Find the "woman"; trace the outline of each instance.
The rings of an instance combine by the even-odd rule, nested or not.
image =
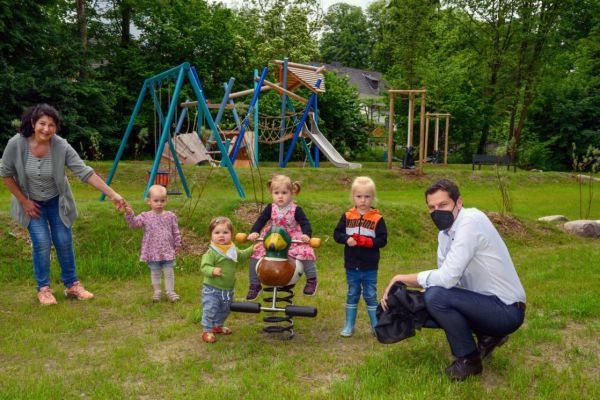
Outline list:
[[[38,298],[41,305],[57,304],[50,288],[50,250],[53,243],[61,269],[61,279],[66,287],[65,296],[82,300],[94,298],[93,294],[86,290],[77,278],[72,237],[72,225],[77,215],[74,199],[65,172],[65,166],[81,179],[96,188],[110,198],[119,210],[124,206],[124,199],[106,184],[90,167],[86,165],[66,140],[57,135],[60,125],[60,115],[55,108],[47,104],[41,104],[28,108],[22,115],[19,133],[12,137],[5,148],[0,169],[0,175],[11,194],[11,214],[20,224],[29,230],[33,246],[33,272],[37,282]]]

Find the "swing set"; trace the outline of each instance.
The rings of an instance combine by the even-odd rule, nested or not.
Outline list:
[[[436,164],[440,163],[439,136],[440,122],[440,118],[445,118],[445,131],[444,154],[444,165],[447,166],[448,146],[449,126],[449,122],[451,114],[447,113],[428,113],[425,114],[425,138],[424,159],[424,163],[426,163],[428,158],[429,131],[430,119],[433,117],[435,121],[434,142],[433,141],[434,146],[431,163]]]
[[[238,193],[241,198],[245,198],[245,193],[234,168],[224,144],[221,140],[218,127],[209,110],[207,104],[196,69],[187,62],[145,80],[130,119],[106,182],[109,186],[114,176],[144,99],[149,91],[154,104],[154,110],[160,122],[161,132],[148,182],[144,194],[145,199],[150,186],[155,182],[159,169],[161,158],[167,144],[183,188],[187,197],[192,197],[176,150],[170,132],[172,123],[175,119],[179,98],[186,76],[194,92],[198,106],[211,130],[218,149],[222,156],[221,164],[227,168]],[[173,93],[168,96],[168,109],[166,117],[163,113],[160,96],[161,87],[165,84],[170,85],[171,81],[175,83]],[[258,92],[256,92],[248,109],[248,116],[258,99]],[[177,125],[176,132],[180,129],[186,114],[182,112]],[[264,67],[259,82],[264,79],[268,70]],[[247,125],[243,125],[242,134]],[[99,199],[104,200],[104,195]]]
[[[182,168],[182,162],[194,164],[204,161],[227,168],[233,183],[240,197],[245,198],[245,193],[234,167],[258,167],[258,157],[259,143],[279,144],[279,164],[281,168],[286,168],[299,139],[311,167],[319,167],[319,149],[336,165],[353,168],[361,165],[346,162],[318,130],[318,110],[317,95],[324,92],[324,66],[317,67],[289,62],[285,59],[274,61],[278,68],[278,82],[274,83],[266,79],[268,68],[263,68],[262,73],[254,72],[254,88],[232,93],[234,77],[224,84],[224,93],[220,104],[211,104],[206,100],[196,69],[187,62],[145,80],[140,91],[138,98],[106,181],[108,185],[112,182],[137,117],[147,94],[152,98],[154,111],[155,125],[154,133],[155,155],[144,194],[145,198],[151,185],[156,183],[167,185],[172,163],[178,176],[186,196],[191,197],[190,190]],[[281,114],[277,117],[259,114],[258,100],[261,93],[268,90],[275,90],[281,97]],[[179,102],[186,76],[196,99]],[[225,110],[231,110],[236,129],[222,129],[222,120]],[[312,93],[307,100],[292,91],[301,86],[307,87]],[[251,102],[246,106],[237,106],[233,100],[252,94]],[[306,105],[302,112],[296,112],[291,99]],[[160,169],[162,160],[167,160],[169,172]],[[209,131],[209,137],[204,143],[202,137],[206,125]],[[238,110],[247,109],[244,118],[240,118]],[[166,97],[161,93],[166,85],[168,89]],[[290,144],[285,152],[284,142],[289,140]],[[211,113],[211,109],[217,109],[216,118]],[[186,132],[181,131],[186,120],[187,124]],[[167,109],[163,105],[163,96],[167,101]],[[311,129],[305,124],[310,117]],[[195,114],[191,123],[190,114]]]

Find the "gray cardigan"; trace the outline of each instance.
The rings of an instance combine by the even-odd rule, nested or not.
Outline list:
[[[53,176],[59,192],[59,214],[62,221],[67,227],[71,227],[77,216],[76,206],[70,186],[65,173],[65,165],[85,183],[93,175],[94,171],[91,167],[87,166],[66,140],[55,134],[50,141],[50,150],[53,166]],[[23,194],[28,198],[27,179],[25,172],[25,166],[27,154],[28,138],[16,133],[8,142],[3,154],[0,172],[0,177],[13,177]],[[11,214],[24,228],[29,225],[30,219],[19,201],[12,194],[11,199]]]

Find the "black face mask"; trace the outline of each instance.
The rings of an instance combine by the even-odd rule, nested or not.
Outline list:
[[[433,221],[436,226],[440,231],[449,229],[453,225],[454,221],[453,209],[452,211],[442,210],[435,210],[430,214]]]

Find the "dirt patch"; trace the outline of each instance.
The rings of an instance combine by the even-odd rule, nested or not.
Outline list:
[[[19,225],[17,222],[12,219],[10,219],[8,225],[9,223],[9,235],[15,237],[16,239],[24,241],[27,246],[31,245],[31,239],[29,234],[27,230]]]
[[[184,227],[180,227],[180,230],[182,241],[181,253],[197,256],[201,256],[205,253],[208,248],[209,243],[196,233],[192,230]]]
[[[254,203],[242,203],[239,208],[234,211],[234,214],[237,219],[247,224],[251,225],[255,222],[262,211],[265,205]]]
[[[526,364],[532,368],[541,361],[547,362],[558,372],[569,370],[578,357],[596,357],[600,352],[600,342],[596,341],[597,334],[586,332],[591,326],[573,322],[566,325],[568,326],[561,331],[561,335],[564,340],[560,343],[542,343],[537,346],[531,346],[536,352],[535,354],[531,349],[526,359]],[[600,367],[597,363],[593,363],[594,367],[581,371],[591,379],[596,379],[600,371]]]
[[[502,235],[519,236],[526,236],[527,231],[521,222],[517,219],[509,215],[506,215],[495,212],[487,212],[486,214],[498,229]]]
[[[351,177],[347,175],[344,175],[338,179],[338,182],[343,185],[345,186],[349,186],[351,184],[352,180],[352,178]]]

